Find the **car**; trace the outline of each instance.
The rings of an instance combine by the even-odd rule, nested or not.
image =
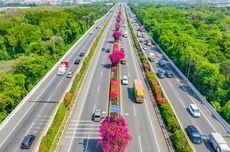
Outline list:
[[[147,48],[144,44],[143,49],[146,50],[147,50]]]
[[[82,57],[86,54],[83,52],[82,52],[78,55],[81,57]]]
[[[79,64],[80,63],[80,59],[76,59],[74,63],[75,64]]]
[[[171,78],[172,78],[172,72],[168,70],[167,69],[165,73],[166,77]]]
[[[165,62],[162,58],[158,63],[159,65],[163,67],[163,65],[164,67],[166,63]]]
[[[35,136],[33,135],[26,135],[23,140],[20,147],[22,149],[30,149],[30,148],[32,144],[35,139]]]
[[[198,107],[194,104],[190,104],[188,110],[189,108],[189,112],[190,112],[192,116],[197,118],[200,117],[200,111]]]
[[[90,31],[89,35],[93,35],[93,31]]]
[[[123,85],[127,85],[128,83],[128,77],[127,76],[123,76],[122,80],[121,81]]]
[[[94,121],[96,122],[100,122],[101,114],[101,112],[102,114],[101,109],[96,109],[94,113]]]
[[[186,131],[191,140],[194,144],[201,144],[202,143],[202,139],[200,134],[196,127],[192,126],[194,125],[189,125],[186,129]]]
[[[102,51],[105,51],[105,48],[102,48]]]
[[[71,71],[67,73],[66,78],[72,78],[73,76],[73,72]]]
[[[124,47],[121,47],[121,51],[124,52]]]
[[[161,69],[158,69],[157,74],[159,78],[164,78],[165,74],[165,70]]]
[[[106,51],[108,54],[110,51],[109,47]]]

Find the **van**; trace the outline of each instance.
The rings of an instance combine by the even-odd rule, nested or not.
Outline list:
[[[200,117],[200,111],[198,107],[194,104],[190,104],[189,106],[189,110],[192,116],[195,117]]]
[[[22,149],[29,149],[30,148],[32,144],[35,139],[35,136],[33,135],[29,135],[25,136],[25,137],[22,142],[21,145],[20,149],[21,148]]]
[[[100,122],[101,113],[101,109],[96,109],[94,115],[94,121],[96,122]]]

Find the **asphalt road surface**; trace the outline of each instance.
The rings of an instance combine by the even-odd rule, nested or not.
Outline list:
[[[76,106],[66,127],[57,151],[64,152],[81,152],[85,151],[90,152],[101,152],[102,150],[101,146],[97,144],[98,139],[100,139],[99,134],[99,129],[100,123],[92,121],[93,116],[95,109],[101,109],[103,114],[106,115],[109,96],[109,85],[111,66],[108,57],[110,54],[100,50],[103,48],[109,48],[112,52],[113,42],[112,34],[115,29],[115,19],[113,18],[106,29],[104,38],[98,48],[89,71],[82,89],[77,101]],[[133,85],[133,79],[138,78],[144,81],[133,46],[131,35],[126,21],[125,22],[126,29],[128,32],[128,38],[123,38],[120,42],[120,47],[124,47],[127,58],[127,65],[121,65],[121,76],[127,75],[129,80],[129,84],[121,87],[122,103],[122,113],[127,122],[132,135],[133,139],[127,150],[129,152],[151,152],[155,151],[160,152],[166,152],[168,149],[160,126],[151,102],[146,85],[145,88],[145,102],[142,104],[137,104],[134,100],[134,95],[132,91]],[[125,15],[124,8],[122,9],[123,15]],[[117,16],[118,9],[115,14]]]

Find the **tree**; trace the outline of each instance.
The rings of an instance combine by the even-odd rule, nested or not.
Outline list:
[[[129,132],[127,124],[124,118],[120,115],[121,116],[110,116],[112,117],[107,116],[105,117],[101,124],[100,129],[100,134],[101,138],[98,142],[102,147],[104,152],[124,152],[129,143],[131,142],[132,138]]]
[[[120,63],[119,62],[120,60],[125,58],[125,56],[124,52],[120,51],[116,51],[118,52],[113,52],[113,53],[109,55],[109,59],[111,60],[112,65],[116,65]]]

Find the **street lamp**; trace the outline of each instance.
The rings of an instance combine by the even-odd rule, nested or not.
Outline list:
[[[190,68],[191,66],[192,54],[190,54],[189,65],[188,66],[187,79],[189,78]]]

